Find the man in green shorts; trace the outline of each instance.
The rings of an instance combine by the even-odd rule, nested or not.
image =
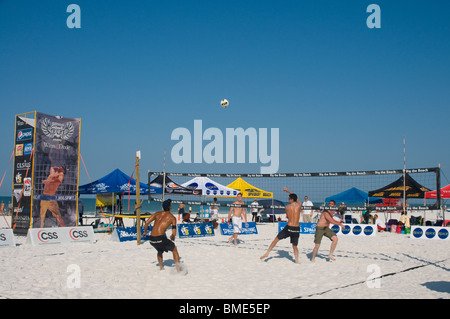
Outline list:
[[[317,224],[316,228],[314,241],[315,245],[312,254],[311,262],[315,262],[315,258],[318,252],[321,242],[323,236],[328,237],[332,242],[329,253],[328,258],[330,260],[336,260],[333,256],[334,251],[337,245],[338,239],[334,231],[329,228],[330,223],[344,227],[342,220],[338,221],[333,219],[333,215],[338,211],[329,210],[325,210],[327,211],[323,211]],[[335,201],[330,199],[329,206],[331,207],[335,207]]]

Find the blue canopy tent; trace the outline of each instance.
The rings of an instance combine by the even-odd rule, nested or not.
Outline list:
[[[79,194],[105,194],[109,193],[124,194],[136,195],[136,180],[133,178],[127,175],[118,169],[117,169],[109,174],[95,181],[85,185],[79,186]],[[148,194],[148,185],[140,182],[140,194],[143,195]]]
[[[337,203],[343,202],[347,204],[366,203],[369,199],[369,204],[383,203],[381,198],[370,198],[370,201],[367,193],[357,188],[353,187],[349,189],[340,193],[330,196],[325,199],[326,202],[333,200]]]

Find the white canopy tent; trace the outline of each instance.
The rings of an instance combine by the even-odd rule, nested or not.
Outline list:
[[[202,190],[202,195],[210,197],[220,197],[229,198],[236,197],[240,190],[233,189],[216,182],[212,180],[207,177],[196,177],[191,180],[187,182],[182,184],[181,186],[191,189]]]

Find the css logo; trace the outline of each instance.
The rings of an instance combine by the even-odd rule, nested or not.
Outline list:
[[[441,239],[447,239],[449,235],[449,231],[445,229],[441,229],[440,231],[439,229],[438,236]]]
[[[51,232],[42,230],[38,232],[38,238],[41,242],[45,243],[49,241],[50,240],[54,240],[58,239],[58,235],[57,232]]]
[[[374,230],[373,227],[369,226],[366,226],[364,229],[364,234],[368,236],[372,235]]]
[[[425,235],[428,239],[431,239],[435,237],[436,233],[436,231],[432,228],[430,228],[426,230]]]
[[[423,230],[420,228],[416,228],[413,232],[413,236],[416,238],[421,238],[423,235]]]
[[[355,226],[352,231],[354,235],[360,235],[362,231],[362,230],[361,226]]]
[[[69,234],[72,240],[80,240],[80,239],[88,237],[88,235],[87,231],[82,231],[75,229],[71,229],[69,232]]]

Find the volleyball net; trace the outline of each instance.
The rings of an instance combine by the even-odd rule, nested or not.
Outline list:
[[[425,199],[425,191],[440,189],[440,168],[431,168],[361,171],[302,173],[254,174],[225,174],[148,172],[149,190],[149,201],[162,201],[170,198],[174,204],[199,205],[212,205],[213,199],[218,198],[214,206],[227,207],[244,207],[249,208],[256,198],[259,208],[268,208],[277,209],[284,208],[289,201],[286,189],[295,194],[303,202],[306,195],[313,204],[313,210],[329,209],[328,205],[330,199],[335,200],[337,206],[342,203],[346,204],[347,210],[366,210],[368,205],[374,210],[387,211],[403,210],[403,197],[407,198],[407,210],[431,210],[440,208],[440,199]],[[236,199],[236,192],[242,193],[244,204],[240,205],[232,204]],[[230,188],[237,191],[229,193]],[[203,179],[204,184],[199,183]]]

